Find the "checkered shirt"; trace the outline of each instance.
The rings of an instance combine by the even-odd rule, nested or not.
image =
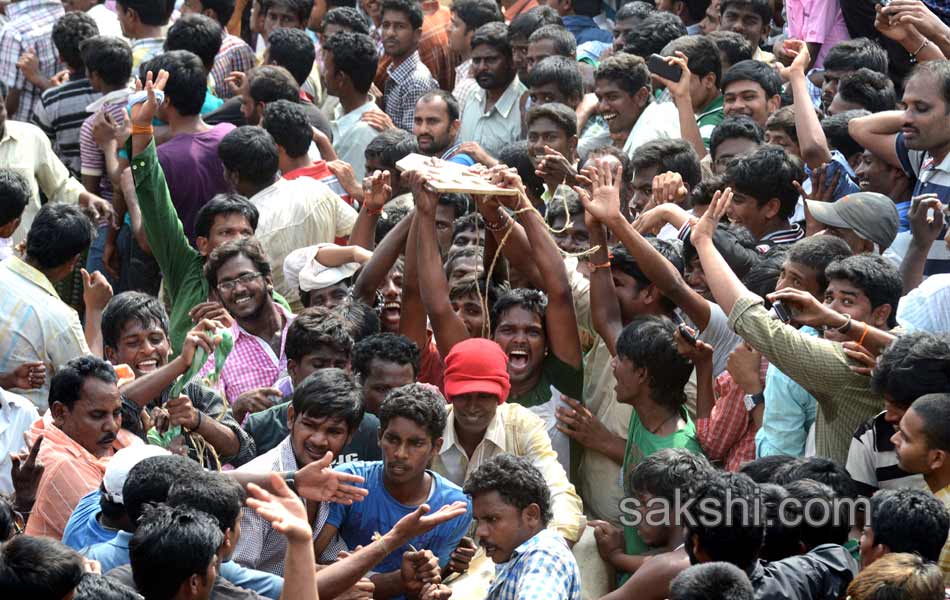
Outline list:
[[[517,547],[508,562],[496,566],[496,577],[489,590],[488,600],[581,600],[581,580],[578,567],[573,555],[563,538],[553,530],[545,529]]]
[[[35,50],[39,63],[39,72],[48,79],[63,67],[52,40],[52,29],[56,21],[66,13],[60,0],[23,0],[7,5],[6,12],[9,20],[0,31],[0,79],[11,90],[15,89],[20,90],[20,99],[17,111],[9,116],[11,120],[30,122],[34,105],[39,99],[41,91],[27,80],[17,66],[17,62],[22,54],[30,50]]]
[[[407,131],[412,131],[415,106],[419,98],[431,91],[438,89],[438,85],[427,67],[421,61],[417,50],[394,69],[391,64],[387,69],[387,79],[385,84],[384,97],[385,112],[390,116],[396,126]]]
[[[257,59],[253,50],[243,39],[225,32],[220,50],[216,56],[211,71],[211,76],[214,82],[215,95],[222,99],[227,99],[233,96],[230,86],[225,80],[231,72],[237,71],[246,73],[257,65]]]

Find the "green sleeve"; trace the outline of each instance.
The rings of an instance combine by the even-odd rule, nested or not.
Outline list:
[[[144,150],[130,161],[138,201],[142,215],[143,226],[153,255],[160,267],[166,287],[173,304],[182,290],[184,282],[195,264],[200,264],[197,251],[192,247],[184,233],[183,228],[171,199],[166,180],[157,156],[154,140]]]
[[[545,359],[542,368],[551,385],[563,394],[571,398],[583,403],[584,371],[582,362],[580,367],[576,368],[563,362],[551,352]]]

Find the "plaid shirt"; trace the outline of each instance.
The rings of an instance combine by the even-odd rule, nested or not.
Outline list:
[[[385,84],[383,101],[386,113],[390,116],[396,126],[407,131],[412,131],[415,106],[419,98],[431,91],[438,89],[438,84],[433,78],[428,68],[421,62],[419,52],[415,51],[396,68],[390,64],[387,68],[387,79]]]
[[[35,104],[33,122],[43,130],[52,141],[54,150],[74,177],[79,177],[81,170],[80,143],[80,129],[88,116],[87,107],[90,103],[101,97],[101,93],[94,90],[87,78],[79,78],[43,92],[39,102]]]
[[[253,510],[246,507],[242,512],[240,525],[241,535],[234,552],[233,560],[244,567],[260,570],[280,576],[284,575],[284,562],[287,546],[286,537],[273,530],[270,523]],[[298,465],[292,446],[291,437],[287,436],[279,445],[238,469],[239,472],[262,473],[297,471]],[[328,517],[330,504],[322,501],[312,524],[313,539],[316,540]],[[348,549],[339,536],[334,536],[321,558],[326,562],[336,559],[340,551],[344,551]]]
[[[722,462],[727,471],[736,472],[744,463],[755,459],[755,436],[757,429],[744,403],[745,392],[733,379],[729,372],[723,372],[715,381],[716,402],[708,418],[696,418],[697,437],[704,452],[710,460]],[[760,379],[764,381],[768,363],[763,358],[760,370]]]
[[[287,332],[295,316],[291,312],[275,302],[275,306],[283,315],[285,322],[281,332],[280,355],[276,355],[268,342],[247,332],[236,321],[231,329],[234,340],[234,346],[227,358],[221,373],[218,387],[231,405],[242,393],[261,387],[271,387],[287,373],[287,359],[284,350]],[[214,370],[214,356],[210,356],[208,361],[199,373],[198,377],[205,377]]]
[[[220,99],[227,99],[233,96],[231,89],[225,80],[231,72],[237,71],[245,73],[257,65],[257,58],[252,48],[241,38],[224,32],[221,48],[215,58],[211,71],[211,76],[214,82],[214,92]]]
[[[577,564],[572,553],[561,536],[546,528],[517,547],[508,562],[496,566],[496,577],[489,590],[488,600],[546,600],[552,598],[563,600],[581,600],[581,580]]]
[[[0,78],[11,90],[16,89],[21,91],[17,112],[8,116],[12,120],[30,122],[34,105],[39,99],[41,91],[27,80],[17,66],[17,62],[22,54],[30,50],[35,50],[39,63],[39,73],[45,77],[50,78],[62,67],[52,40],[52,28],[56,21],[66,13],[60,0],[22,0],[7,5],[6,10],[9,21],[0,31]]]

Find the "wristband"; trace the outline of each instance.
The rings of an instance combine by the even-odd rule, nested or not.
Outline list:
[[[378,216],[382,215],[383,211],[383,207],[379,207],[381,208],[375,209],[367,208],[366,211],[369,216]]]
[[[760,393],[754,394],[748,394],[744,397],[744,401],[745,407],[747,411],[751,411],[757,406],[761,404],[765,401],[764,393]]]
[[[139,135],[143,134],[152,136],[154,133],[154,129],[152,125],[144,126],[137,125],[133,123],[131,127],[131,135]]]
[[[865,339],[869,332],[869,325],[865,322],[863,332],[860,338],[857,343],[862,346]]]
[[[284,482],[293,493],[297,495],[297,491],[295,478],[296,472],[290,472],[283,476]]]

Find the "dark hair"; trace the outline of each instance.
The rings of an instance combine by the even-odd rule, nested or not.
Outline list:
[[[438,89],[428,92],[420,97],[417,103],[422,102],[430,102],[436,99],[440,99],[446,104],[446,108],[449,124],[460,118],[460,107],[458,102],[452,94],[444,90]]]
[[[14,536],[16,528],[14,509],[11,499],[4,495],[0,495],[0,544]]]
[[[439,195],[438,202],[438,206],[447,206],[452,208],[455,220],[470,212],[471,199],[467,194],[455,193],[445,193]]]
[[[174,483],[168,492],[166,502],[171,507],[183,507],[206,513],[214,518],[222,532],[234,528],[241,515],[241,510],[247,495],[244,488],[234,480],[221,473],[210,471],[205,471],[196,476],[186,477]]]
[[[757,123],[747,116],[742,115],[725,118],[721,123],[714,128],[710,136],[710,156],[715,159],[718,147],[727,140],[740,138],[749,140],[761,145],[764,141],[764,131]]]
[[[747,476],[739,473],[720,472],[700,483],[693,496],[698,500],[686,510],[692,518],[686,521],[686,551],[692,554],[693,536],[697,539],[703,551],[714,561],[726,561],[749,573],[760,553],[765,531],[761,504],[755,501],[759,493],[758,485]],[[707,498],[714,506],[723,507],[724,519],[704,519],[700,507]]]
[[[204,10],[213,10],[219,23],[224,26],[229,22],[234,12],[236,4],[236,0],[200,0],[200,4]]]
[[[108,86],[120,86],[128,82],[132,72],[132,53],[129,44],[120,38],[108,36],[97,35],[80,42],[79,49],[87,74],[97,73]]]
[[[117,0],[117,5],[127,11],[134,10],[137,14],[139,19],[144,25],[153,26],[163,26],[167,24],[175,7],[175,2],[172,0]]]
[[[940,392],[950,389],[950,338],[945,335],[937,335],[924,331],[918,331],[902,334],[888,345],[880,355],[871,375],[871,390],[875,393],[885,396],[888,401],[905,410],[918,398],[927,394]]]
[[[743,285],[750,291],[763,299],[767,307],[771,309],[771,304],[766,296],[775,291],[776,287],[787,252],[785,245],[778,245],[772,247],[767,255],[763,257],[752,266],[742,278]],[[772,250],[777,250],[773,254]],[[741,231],[742,227],[737,229]]]
[[[135,586],[148,600],[171,600],[185,581],[194,574],[205,580],[206,573],[223,541],[223,533],[211,516],[195,510],[158,505],[152,508],[144,515],[129,544],[129,554]]]
[[[460,260],[467,258],[471,259],[479,265],[483,265],[484,249],[483,245],[470,245],[455,249],[450,249],[444,261],[443,267],[447,278],[449,278],[453,269],[454,263]],[[471,285],[467,285],[464,292],[460,290],[456,293],[456,288],[463,283],[466,284],[473,284],[471,280],[458,283],[450,289],[449,295],[450,299],[458,297],[459,295],[474,292],[477,288]],[[462,222],[467,224],[467,216],[457,219],[456,223]],[[465,230],[459,227],[453,233],[453,239],[455,234]]]
[[[844,506],[839,503],[840,496],[830,486],[812,479],[798,479],[784,485],[790,496],[797,501],[794,509],[786,508],[786,513],[790,510],[803,518],[796,529],[803,545],[809,551],[822,544],[845,544],[852,525],[846,517]]]
[[[453,229],[452,236],[453,240],[460,233],[468,231],[484,230],[484,220],[481,214],[477,212],[472,212],[462,216],[453,221]],[[484,238],[482,238],[479,245],[484,245]]]
[[[837,90],[838,95],[847,102],[856,104],[873,113],[894,109],[897,102],[894,84],[886,74],[877,72],[863,66],[856,71],[847,74],[840,78]]]
[[[610,261],[612,269],[616,269],[633,278],[643,287],[653,283],[643,272],[637,263],[624,246],[618,245],[611,249],[612,255]],[[681,252],[672,243],[649,236],[647,240],[665,259],[671,263],[681,276],[684,271],[684,262]],[[664,295],[660,300],[664,307],[671,311],[676,308],[675,304]]]
[[[869,299],[872,309],[888,304],[892,308],[887,321],[887,327],[896,327],[896,314],[899,300],[902,294],[902,288],[901,277],[893,263],[879,255],[862,254],[849,257],[836,261],[827,267],[826,274],[829,281],[836,279],[845,280],[862,290]]]
[[[26,179],[15,169],[2,167],[0,171],[0,195],[3,199],[0,209],[0,225],[5,225],[21,217],[32,196],[32,192]]]
[[[769,455],[756,458],[756,459],[746,463],[740,467],[739,472],[747,476],[755,482],[760,484],[769,483],[774,483],[773,478],[779,468],[790,463],[795,460],[795,457],[784,455]]]
[[[318,419],[323,418],[337,419],[346,424],[349,433],[356,432],[365,414],[360,388],[346,371],[336,368],[326,368],[314,372],[295,387],[292,402],[296,420],[305,416]]]
[[[585,211],[584,207],[575,191],[571,190],[566,196],[566,203],[558,202],[551,202],[544,216],[546,222],[552,229],[557,220],[564,218],[565,220],[569,217],[575,217],[579,216],[582,220]]]
[[[690,72],[701,78],[711,73],[715,75],[715,84],[718,89],[722,73],[722,63],[719,49],[711,39],[705,36],[699,35],[697,36],[683,36],[672,41],[663,48],[661,54],[665,56],[675,56],[675,52],[679,51],[686,55]]]
[[[500,163],[516,169],[526,189],[536,197],[540,197],[544,190],[544,184],[542,179],[538,176],[528,153],[528,145],[527,140],[520,140],[513,143],[505,145],[499,153],[498,159]]]
[[[255,237],[229,241],[214,249],[209,255],[204,268],[204,275],[211,289],[216,289],[218,281],[218,271],[225,263],[238,256],[244,256],[253,262],[255,268],[262,276],[267,277],[271,275],[271,267],[267,256],[260,242]]]
[[[368,337],[362,340],[354,346],[352,365],[355,372],[364,377],[369,375],[373,359],[403,365],[411,365],[414,377],[418,374],[420,353],[414,342],[405,336],[392,333],[380,333]]]
[[[568,99],[574,99],[579,103],[584,94],[583,80],[575,59],[562,56],[549,56],[537,62],[531,70],[525,83],[532,88],[554,83],[562,94]]]
[[[776,475],[784,481],[775,481],[780,484],[804,479],[809,479],[827,485],[840,497],[853,499],[858,497],[859,493],[857,485],[843,465],[825,457],[813,456],[787,465]]]
[[[593,149],[589,151],[583,166],[587,166],[591,164],[594,159],[610,156],[616,159],[621,164],[622,170],[622,178],[628,183],[631,179],[630,157],[620,149],[611,144]]]
[[[313,8],[314,0],[261,0],[262,4],[263,14],[267,14],[274,5],[279,5],[287,8],[294,13],[298,21],[306,25]]]
[[[421,28],[423,24],[424,15],[419,3],[411,0],[384,0],[381,10],[381,14],[388,10],[403,13],[408,19],[413,29],[416,30]]]
[[[645,59],[651,55],[661,53],[666,46],[675,40],[687,34],[687,29],[678,15],[663,11],[657,11],[644,18],[636,28],[628,33],[624,40],[623,52],[639,56]]]
[[[57,540],[47,537],[21,535],[14,537],[0,546],[0,592],[7,598],[60,599],[71,593],[79,584],[85,570],[82,556]]]
[[[505,312],[515,308],[521,308],[536,315],[541,323],[542,329],[546,332],[545,312],[548,304],[547,296],[539,290],[516,288],[501,296],[491,307],[491,326],[493,335]]]
[[[433,442],[442,436],[447,420],[446,401],[438,389],[430,385],[414,383],[391,390],[382,403],[378,414],[381,434],[387,429],[389,423],[393,418],[400,417],[410,420],[427,432]]]
[[[82,395],[82,387],[86,379],[95,378],[107,383],[117,383],[117,376],[111,364],[95,356],[80,356],[69,361],[62,367],[58,369],[51,379],[48,403],[51,407],[56,401],[71,410]]]
[[[450,9],[464,24],[467,32],[473,32],[483,25],[493,22],[503,22],[504,18],[497,3],[492,0],[454,0],[451,4]]]
[[[471,497],[496,491],[503,501],[522,512],[532,504],[538,505],[542,525],[546,527],[553,516],[551,495],[548,483],[540,472],[529,459],[504,452],[483,463],[469,475],[465,482],[463,490],[465,494]]]
[[[502,22],[493,22],[480,26],[474,33],[470,45],[473,50],[480,45],[488,45],[510,60],[513,54],[511,45],[507,37],[507,25]]]
[[[722,0],[720,4],[720,14],[725,13],[728,5],[735,5],[749,8],[757,14],[761,18],[763,26],[768,26],[772,18],[772,9],[769,0]]]
[[[408,206],[401,205],[386,207],[376,224],[374,232],[374,239],[377,244],[405,218],[410,214],[411,210]]]
[[[44,269],[50,269],[62,266],[88,249],[94,235],[93,224],[78,206],[61,202],[47,202],[38,212],[27,234],[26,255]]]
[[[764,257],[755,250],[760,244],[749,231],[743,227],[717,223],[716,242],[717,248],[721,243],[727,246],[741,247],[755,251],[759,259],[752,264],[758,265]],[[739,264],[743,257],[738,257],[727,254],[724,258],[729,266],[739,277],[744,278],[752,267],[747,264]],[[684,265],[699,257],[698,252],[688,237],[682,243]],[[772,288],[767,290],[766,294],[774,293],[774,283]],[[777,264],[776,268],[781,267]]]
[[[507,36],[509,43],[514,40],[529,39],[531,34],[538,29],[546,25],[558,25],[563,26],[563,20],[555,10],[548,6],[538,6],[526,12],[522,13],[513,19],[508,26]]]
[[[765,128],[768,131],[781,131],[788,135],[794,143],[798,143],[797,129],[795,119],[795,110],[793,106],[783,106],[767,117]]]
[[[706,600],[714,598],[718,600],[753,600],[754,596],[753,588],[746,573],[736,566],[726,562],[710,562],[702,564],[696,564],[679,573],[671,582],[669,596],[670,600]]]
[[[939,91],[946,106],[945,111],[950,112],[950,61],[946,60],[935,60],[917,64],[909,77],[914,77],[925,74],[935,78],[939,87]]]
[[[690,190],[702,180],[702,171],[699,159],[692,147],[689,143],[681,139],[656,139],[639,146],[634,152],[630,162],[631,173],[651,167],[656,167],[658,175],[668,171],[672,171],[680,174],[686,186]]]
[[[616,342],[616,353],[618,358],[630,360],[637,368],[645,368],[649,375],[649,387],[653,401],[670,409],[678,410],[686,401],[684,389],[690,377],[693,367],[691,363],[678,352],[673,334],[675,330],[673,323],[667,319],[653,316],[638,316],[623,329]]]
[[[632,18],[644,19],[657,10],[655,5],[651,2],[639,0],[635,0],[623,3],[618,9],[614,18],[615,22]]]
[[[277,145],[272,136],[262,127],[245,125],[232,130],[222,138],[218,145],[218,155],[225,169],[237,174],[241,179],[262,188],[273,183],[279,168],[279,153]]]
[[[169,329],[169,323],[168,316],[162,303],[158,298],[145,293],[134,291],[126,291],[113,296],[105,307],[101,317],[101,329],[103,346],[108,348],[117,349],[123,328],[131,321],[135,320],[145,328],[155,325],[159,325],[167,337]]]
[[[337,6],[332,8],[325,14],[321,24],[321,30],[325,31],[328,25],[336,25],[345,30],[339,33],[355,33],[369,35],[370,31],[369,25],[366,18],[353,6]],[[322,35],[321,38],[324,48],[329,38]],[[376,49],[374,45],[374,55]]]
[[[219,216],[224,216],[232,214],[239,214],[245,217],[250,225],[252,230],[256,230],[259,218],[259,212],[255,206],[243,196],[234,193],[216,194],[208,203],[200,208],[196,216],[195,233],[197,237],[209,238],[215,219]]]
[[[289,72],[298,87],[304,84],[312,71],[317,54],[312,41],[305,31],[292,28],[278,28],[273,30],[268,38],[268,55],[269,61]],[[252,92],[252,96],[257,100],[256,94]]]
[[[79,76],[87,73],[80,52],[82,41],[99,35],[99,30],[95,20],[85,12],[77,11],[66,13],[58,19],[53,26],[51,35],[53,43],[62,61]]]
[[[930,493],[914,489],[888,489],[879,491],[870,498],[870,513],[869,526],[873,531],[875,545],[880,544],[887,546],[889,552],[894,553],[906,552],[920,555],[927,561],[937,562],[947,538],[947,533],[950,528],[950,513],[945,506]]]
[[[222,27],[218,22],[202,14],[188,14],[175,21],[168,30],[164,45],[165,51],[184,50],[192,52],[199,57],[207,73],[211,70],[222,44]]]
[[[630,95],[635,95],[639,90],[648,86],[650,81],[650,75],[645,62],[641,57],[623,52],[609,57],[601,62],[594,74],[595,80],[603,79],[615,82],[620,88]]]
[[[711,31],[706,37],[715,43],[722,56],[728,60],[730,66],[746,60],[752,60],[755,52],[753,45],[743,36],[736,31]]]
[[[547,119],[554,123],[557,127],[563,131],[568,138],[577,135],[577,122],[575,110],[570,108],[563,104],[559,103],[548,103],[533,106],[529,109],[525,118],[526,130],[529,129],[534,122],[540,119]]]
[[[773,198],[778,198],[780,205],[778,216],[785,219],[792,218],[800,195],[792,182],[802,182],[805,177],[804,171],[799,161],[785,152],[781,147],[772,145],[763,145],[750,154],[740,157],[730,162],[724,178],[736,191],[751,196],[760,208]]]
[[[799,529],[794,524],[795,513],[789,514],[788,500],[792,495],[783,487],[774,483],[759,483],[764,513],[767,519],[763,544],[760,553],[760,558],[769,561],[779,560],[800,554],[801,550],[801,542]]]
[[[378,57],[375,43],[368,35],[361,33],[341,32],[325,40],[324,48],[333,55],[333,63],[336,70],[346,74],[352,82],[355,89],[361,93],[366,93],[372,85],[378,62]]]
[[[840,41],[831,47],[825,57],[823,66],[826,71],[838,71],[849,72],[864,68],[887,75],[888,71],[888,56],[885,50],[876,42],[866,37]]]
[[[467,295],[481,295],[485,300],[490,311],[500,297],[509,292],[509,288],[505,285],[486,280],[483,276],[476,278],[468,278],[458,282],[449,289],[449,299],[454,300]],[[451,265],[453,261],[461,258],[470,251],[476,251],[480,254],[482,250],[480,247],[466,247],[450,255],[446,262],[446,266]]]
[[[774,69],[765,63],[755,60],[747,60],[734,64],[724,75],[721,82],[723,93],[730,84],[739,81],[751,81],[757,83],[764,91],[766,100],[780,94],[782,89],[782,83],[781,79]]]
[[[138,600],[142,598],[136,591],[113,578],[91,573],[85,573],[75,591],[74,600]]]
[[[846,157],[850,157],[855,154],[863,152],[864,148],[851,137],[848,128],[848,124],[851,120],[872,114],[866,110],[856,109],[826,117],[821,120],[821,126],[831,149],[838,150]]]
[[[204,103],[208,86],[208,74],[200,58],[192,52],[185,50],[172,50],[158,55],[140,66],[140,78],[144,84],[148,70],[157,75],[163,69],[170,74],[164,89],[165,97],[178,113],[183,116],[194,116],[199,114]]]
[[[920,418],[923,423],[924,435],[930,448],[950,452],[950,429],[946,425],[950,420],[950,394],[944,393],[933,393],[918,398],[911,407]]]
[[[575,14],[584,16],[593,17],[598,15],[601,10],[601,4],[599,0],[572,0],[572,4]]]
[[[268,103],[281,99],[292,101],[299,101],[299,84],[294,80],[294,76],[284,67],[275,65],[262,65],[249,71],[247,75],[247,82],[249,94],[254,102]]]
[[[529,43],[545,40],[550,40],[553,44],[554,50],[557,56],[563,56],[571,59],[575,59],[577,50],[577,44],[576,39],[565,27],[558,25],[546,25],[532,32],[529,38]]]
[[[336,317],[319,315],[312,311],[305,311],[296,317],[289,327],[285,342],[285,354],[287,358],[298,363],[307,355],[315,351],[318,346],[330,346],[333,350],[349,357],[353,347],[353,342],[342,320]]]
[[[138,524],[140,518],[146,510],[147,505],[165,502],[173,485],[178,482],[194,478],[204,473],[198,463],[185,457],[177,455],[152,456],[139,462],[129,471],[122,488],[122,498],[126,513],[133,525]]]
[[[376,158],[385,166],[390,169],[394,169],[397,162],[412,153],[418,152],[418,143],[415,137],[409,132],[396,128],[391,128],[380,133],[366,146],[365,153],[366,158]]]
[[[306,155],[312,142],[312,132],[309,125],[309,121],[302,105],[285,100],[277,100],[266,105],[261,125],[271,136],[276,144],[284,149],[289,157],[295,159]]]
[[[365,302],[350,297],[331,309],[331,315],[341,320],[346,331],[350,336],[354,344],[370,336],[380,332],[381,326],[379,317],[375,309]]]
[[[834,262],[852,256],[852,251],[846,242],[834,236],[826,236],[822,235],[804,238],[790,245],[785,260],[789,262],[796,263],[812,269],[816,275],[816,281],[820,290],[824,292],[828,284],[826,273],[827,267]]]
[[[627,478],[628,493],[640,495],[645,494],[673,502],[677,493],[689,489],[715,472],[714,468],[704,455],[696,453],[684,448],[665,448],[646,457],[634,466]]]

